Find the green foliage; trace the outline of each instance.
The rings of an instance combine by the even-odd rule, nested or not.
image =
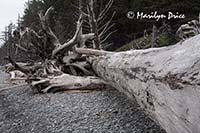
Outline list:
[[[133,49],[141,49],[150,47],[151,37],[149,36],[145,37],[142,37],[138,39],[134,40],[129,43],[125,45],[124,45],[116,50],[114,51],[118,52],[121,51],[125,51]]]
[[[74,5],[76,5],[77,1],[75,0],[30,0],[30,1],[26,3],[26,10],[25,8],[22,24],[25,27],[30,27],[35,30],[38,31],[41,29],[39,20],[38,13],[41,11],[45,12],[50,6],[53,6],[54,8],[54,13],[51,15],[50,24],[51,27],[60,40],[61,42],[65,42],[67,37],[68,39],[74,33],[70,33],[75,29],[75,25],[74,22],[76,21],[77,17],[75,17],[75,13],[77,10]]]
[[[147,35],[149,36],[139,38],[139,39],[134,40],[129,43],[125,45],[124,45],[116,50],[114,50],[118,52],[121,51],[125,51],[133,49],[144,49],[149,48],[151,47],[150,43],[151,45],[151,36]],[[159,34],[156,39],[156,46],[154,47],[161,47],[175,44],[176,42],[176,41],[173,36],[172,36],[168,34]]]
[[[150,34],[153,25],[156,25],[156,27],[160,27],[162,24],[162,20],[158,21],[145,19],[143,20],[127,19],[126,15],[128,11],[143,11],[147,13],[154,11],[158,11],[159,13],[176,12],[183,13],[186,15],[186,19],[180,20],[181,19],[173,20],[165,20],[167,24],[171,26],[172,30],[172,34],[174,34],[180,25],[186,23],[190,20],[194,19],[198,19],[198,15],[200,11],[200,1],[198,0],[139,0],[114,0],[114,3],[111,9],[111,12],[115,11],[116,15],[113,21],[116,25],[117,33],[113,34],[111,41],[115,44],[109,48],[112,50],[116,49],[129,42],[135,39],[143,37],[143,31],[146,29],[149,34]],[[30,27],[36,30],[40,30],[40,25],[39,21],[37,14],[40,10],[44,11],[51,6],[55,7],[55,11],[51,18],[51,26],[55,33],[61,41],[61,42],[65,42],[67,38],[70,38],[73,34],[75,27],[75,23],[77,19],[77,16],[75,16],[75,12],[77,12],[77,8],[74,6],[78,6],[78,0],[31,0],[26,3],[26,8],[24,14],[22,25]],[[157,41],[163,46],[168,45],[172,42],[174,42],[173,37],[161,36]],[[99,12],[105,5],[108,2],[104,0],[98,0],[95,6],[96,11]],[[87,1],[82,0],[86,3]]]
[[[157,39],[157,41],[156,41],[159,47],[166,46],[174,44],[173,38],[169,36],[165,35],[160,35]]]
[[[37,27],[39,24],[39,19],[37,13],[38,15],[38,11],[42,10],[42,2],[37,0],[32,0],[26,3],[26,7],[24,11],[24,13],[22,25],[26,27],[32,27],[34,29],[39,28]]]

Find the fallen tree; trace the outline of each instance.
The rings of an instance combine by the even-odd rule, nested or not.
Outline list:
[[[200,93],[199,89],[200,81],[199,71],[200,59],[200,53],[199,55],[200,45],[199,43],[200,35],[173,46],[159,48],[155,48],[143,50],[135,50],[124,52],[115,53],[95,49],[101,49],[105,41],[110,34],[106,35],[113,25],[109,26],[113,16],[109,19],[107,23],[98,25],[98,19],[95,18],[94,14],[93,1],[91,0],[88,5],[86,14],[80,7],[79,10],[79,16],[77,20],[76,30],[73,37],[62,45],[49,25],[49,16],[53,9],[51,6],[44,15],[41,11],[39,14],[42,32],[37,32],[29,28],[26,28],[21,37],[19,42],[23,42],[24,37],[28,42],[28,48],[20,45],[27,52],[31,51],[34,54],[40,57],[32,66],[21,66],[14,61],[11,57],[8,58],[15,69],[19,70],[25,74],[27,78],[26,80],[33,90],[44,93],[62,90],[81,89],[88,89],[100,87],[105,87],[105,85],[110,85],[124,93],[131,98],[136,98],[138,102],[146,111],[155,120],[168,132],[172,133],[177,132],[183,133],[194,132],[200,132],[200,102]],[[103,18],[108,11],[113,1],[111,0],[99,16],[99,21],[104,20]],[[91,32],[82,34],[83,23],[88,20]],[[93,49],[86,49],[87,47],[86,42],[90,40]]]
[[[140,106],[169,133],[196,133],[200,132],[200,62],[200,34],[190,39],[172,46],[160,48],[154,48],[143,50],[134,50],[125,52],[113,53],[103,51],[99,51],[87,49],[76,49],[80,53],[86,54],[94,56],[91,61],[93,68],[97,75],[106,81],[111,85],[131,98],[136,98]]]

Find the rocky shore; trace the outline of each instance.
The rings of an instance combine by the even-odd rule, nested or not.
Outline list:
[[[4,91],[0,92],[0,132],[3,133],[69,133],[101,133],[105,132],[122,133],[164,133],[166,132],[162,129],[154,122],[140,109],[135,101],[131,101],[118,91],[111,89],[104,89],[100,91],[80,92],[66,92],[51,94],[34,94],[27,85],[23,87],[18,87],[14,88]],[[0,71],[0,88],[6,87],[11,85],[8,79],[9,75],[1,71],[2,69]]]

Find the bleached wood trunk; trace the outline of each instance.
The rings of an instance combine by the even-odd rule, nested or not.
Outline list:
[[[131,98],[135,97],[140,105],[144,108],[149,115],[155,120],[169,133],[200,133],[200,34],[190,39],[172,46],[160,48],[153,48],[145,50],[134,50],[125,52],[115,53],[109,53],[106,55],[93,58],[93,68],[98,75],[118,89],[120,91],[124,93]]]

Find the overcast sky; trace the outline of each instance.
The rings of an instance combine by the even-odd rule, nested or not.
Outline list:
[[[29,1],[27,0],[0,0],[0,32],[2,32],[4,30],[5,26],[9,24],[11,22],[16,23],[17,17],[18,19],[18,14],[21,14],[22,15],[24,10],[25,4],[26,1]],[[1,41],[0,43],[1,45]]]

